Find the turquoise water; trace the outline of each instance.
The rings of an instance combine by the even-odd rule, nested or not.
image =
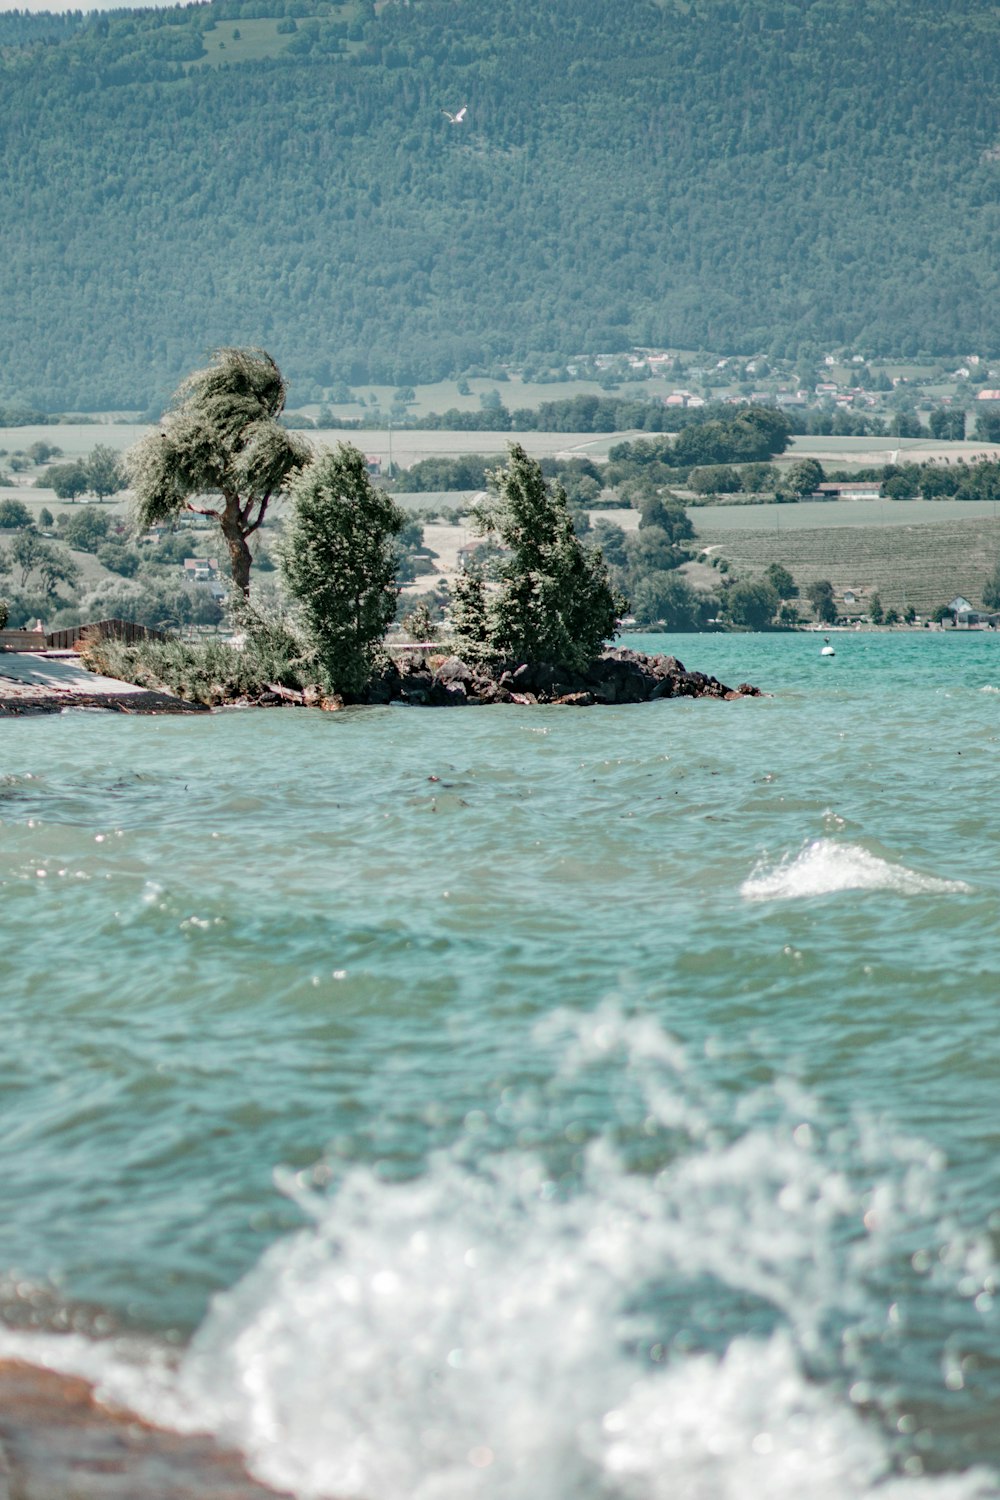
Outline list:
[[[991,635],[835,635],[831,662],[814,636],[638,638],[732,684],[749,679],[774,696],[731,703],[679,701],[610,709],[251,711],[180,720],[76,713],[0,725],[0,989],[4,1024],[0,1348],[92,1374],[110,1394],[177,1426],[206,1423],[243,1448],[257,1473],[302,1495],[391,1500],[592,1500],[732,1496],[973,1496],[1000,1491],[998,1316],[1000,977],[997,841],[1000,640]]]

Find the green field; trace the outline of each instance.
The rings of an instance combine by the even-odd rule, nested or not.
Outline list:
[[[508,411],[524,407],[535,409],[543,403],[566,400],[582,395],[623,399],[664,398],[676,389],[687,388],[688,376],[657,376],[643,381],[621,381],[609,389],[592,379],[545,382],[527,381],[515,375],[505,380],[474,376],[463,382],[469,388],[465,394],[460,392],[456,380],[412,386],[415,400],[406,403],[407,417],[421,417],[454,409],[465,412],[479,411],[481,398],[495,391]],[[397,387],[366,383],[355,390],[355,395],[364,396],[366,403],[330,401],[327,405],[339,416],[364,420],[366,411],[370,410],[373,396],[380,410],[387,414],[393,406]],[[314,403],[302,409],[314,417],[319,412],[319,403]],[[723,396],[728,392],[721,390],[716,394]]]
[[[975,441],[949,442],[937,440],[932,437],[904,438],[887,436],[862,438],[811,435],[792,437],[785,461],[814,456],[828,469],[850,469],[854,467],[876,467],[891,463],[956,462],[974,462],[980,458],[1000,459],[1000,446]]]
[[[710,535],[714,541],[722,535],[736,532],[778,534],[797,531],[848,527],[878,530],[884,528],[906,528],[956,521],[995,519],[998,505],[989,501],[965,502],[952,500],[930,501],[806,501],[793,504],[694,506],[689,512],[699,538]]]
[[[732,575],[758,575],[772,562],[782,563],[792,573],[801,591],[818,579],[829,579],[837,595],[849,588],[868,596],[877,591],[884,606],[902,611],[911,605],[924,617],[960,593],[979,605],[984,583],[1000,560],[1000,520],[992,514],[993,506],[962,506],[963,519],[876,525],[783,525],[781,529],[711,527],[702,520],[713,512],[695,512],[699,541],[729,562]]]
[[[297,33],[278,32],[280,21],[277,17],[232,21],[219,21],[204,31],[203,38],[206,56],[190,64],[188,71],[256,61],[277,57],[287,52]],[[353,20],[356,7],[352,4],[334,5],[332,13],[322,17],[296,17],[297,31],[330,19]],[[358,44],[345,41],[345,52],[356,50]]]

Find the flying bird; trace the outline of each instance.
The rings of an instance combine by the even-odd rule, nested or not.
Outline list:
[[[467,106],[463,106],[457,113],[453,114],[446,110],[441,111],[447,116],[451,124],[458,124],[462,123],[467,111]]]

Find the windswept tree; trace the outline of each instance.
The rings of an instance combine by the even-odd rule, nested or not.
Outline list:
[[[320,456],[291,482],[294,509],[285,527],[278,555],[287,589],[294,599],[326,685],[335,692],[358,695],[366,687],[396,607],[397,538],[407,517],[386,492],[372,485],[364,455],[351,445],[341,443],[333,452]]]
[[[616,629],[618,616],[624,611],[625,601],[611,586],[601,551],[584,547],[574,532],[573,522],[563,489],[558,483],[548,487],[539,465],[518,445],[510,446],[508,464],[490,475],[492,495],[473,511],[480,529],[496,536],[506,552],[497,565],[499,587],[491,603],[490,642],[497,656],[531,662],[547,662],[570,668],[582,668],[597,655]]]
[[[160,429],[140,440],[125,456],[126,470],[134,493],[136,517],[143,526],[171,520],[185,510],[215,518],[228,546],[232,579],[244,595],[248,594],[252,559],[247,539],[263,525],[271,501],[281,494],[291,476],[308,462],[312,454],[307,444],[277,421],[286,399],[286,385],[274,360],[261,349],[218,349],[208,367],[194,372],[181,383]]]

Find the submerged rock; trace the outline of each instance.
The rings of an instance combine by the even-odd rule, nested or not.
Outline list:
[[[275,1492],[251,1480],[238,1456],[226,1451],[208,1435],[184,1435],[153,1428],[128,1412],[111,1410],[99,1404],[86,1381],[10,1361],[0,1362],[0,1496],[14,1500],[154,1500],[274,1500]]]

